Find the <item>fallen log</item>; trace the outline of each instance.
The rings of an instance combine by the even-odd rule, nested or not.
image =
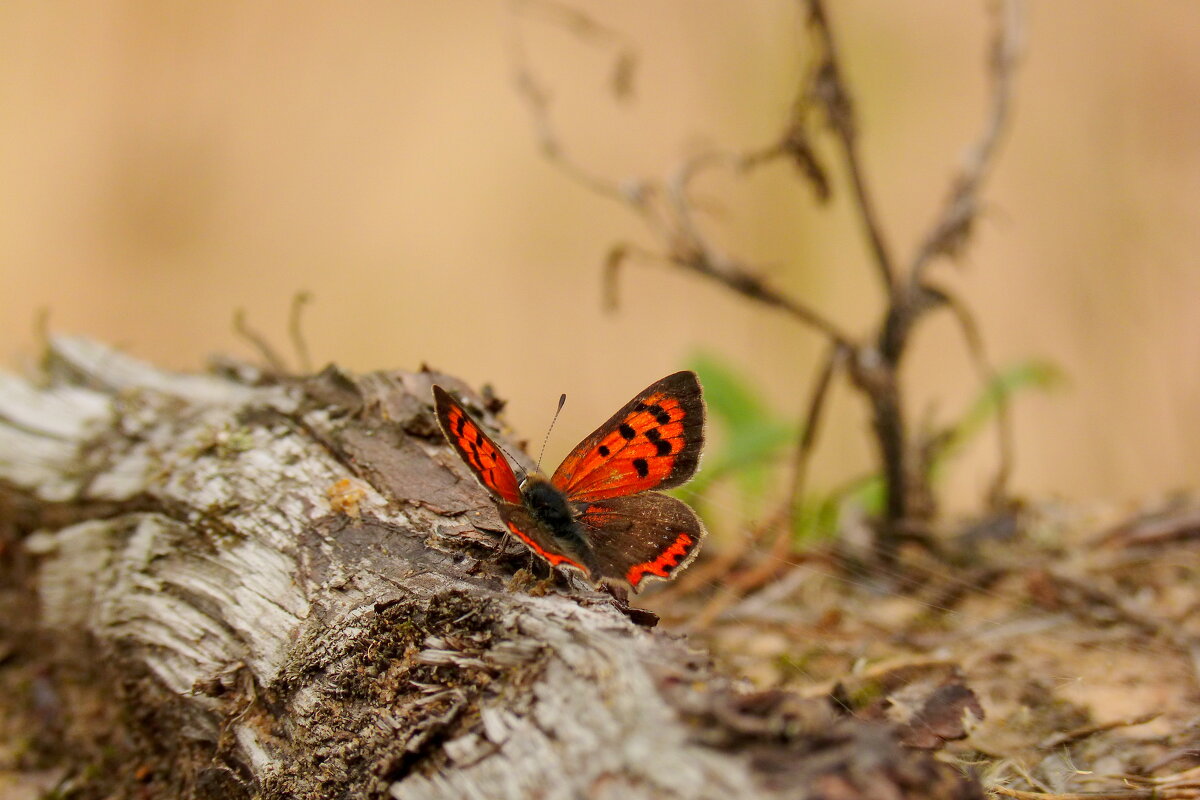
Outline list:
[[[526,556],[490,558],[502,527],[492,503],[444,443],[431,411],[430,386],[436,382],[475,397],[454,378],[426,371],[350,375],[332,367],[315,376],[290,379],[231,362],[204,376],[167,373],[85,339],[52,338],[42,373],[33,380],[0,374],[0,687],[9,697],[0,731],[23,730],[36,763],[60,769],[59,794],[66,797],[523,798],[979,798],[980,789],[946,764],[898,745],[896,730],[840,714],[833,703],[776,692],[751,692],[713,671],[706,656],[678,636],[646,627],[653,617],[565,575],[555,584],[514,585],[512,571]],[[471,410],[495,426],[482,401]]]

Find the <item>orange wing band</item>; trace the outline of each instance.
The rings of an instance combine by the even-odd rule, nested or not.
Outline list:
[[[646,575],[652,575],[662,578],[669,578],[671,574],[687,556],[696,542],[695,538],[688,533],[681,533],[670,546],[651,561],[632,566],[626,574],[626,580],[632,587],[636,588]]]
[[[540,545],[511,522],[506,522],[509,531],[519,539],[536,554],[553,566],[564,565],[575,568],[585,573],[589,572],[584,566],[566,556],[549,551]]]

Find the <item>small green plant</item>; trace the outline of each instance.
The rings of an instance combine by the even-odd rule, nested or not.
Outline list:
[[[698,374],[704,389],[711,429],[718,431],[719,449],[708,448],[702,469],[688,487],[693,503],[704,498],[711,486],[727,478],[732,478],[736,487],[741,514],[749,518],[759,513],[771,485],[773,468],[798,435],[796,425],[782,418],[771,408],[753,383],[717,355],[700,351],[689,360],[687,366]]]
[[[715,485],[731,480],[741,514],[750,519],[761,514],[773,486],[777,486],[777,469],[795,446],[801,431],[771,408],[758,387],[724,359],[710,352],[699,352],[690,359],[687,366],[697,372],[704,387],[714,444],[710,444],[702,469],[687,489],[688,499],[704,517],[710,510],[707,501]],[[1060,368],[1044,360],[1028,359],[999,370],[955,421],[931,435],[925,470],[932,485],[943,483],[952,465],[1021,391],[1054,389],[1066,382]],[[829,538],[837,533],[842,508],[853,507],[874,516],[886,509],[886,489],[883,477],[877,470],[829,491],[814,492],[794,500],[797,504],[793,518],[793,541],[798,543]]]
[[[990,4],[989,96],[980,131],[964,156],[955,151],[958,165],[939,207],[911,240],[917,244],[905,253],[893,247],[862,154],[863,126],[825,0],[805,0],[800,4],[808,37],[798,45],[806,55],[804,69],[785,68],[798,78],[788,95],[780,95],[782,126],[762,140],[705,146],[673,167],[640,176],[614,178],[580,160],[556,127],[552,108],[558,95],[533,70],[526,47],[516,47],[518,86],[536,126],[544,156],[589,191],[622,204],[645,223],[650,239],[613,242],[604,261],[603,278],[608,306],[618,307],[620,275],[632,264],[666,264],[715,283],[758,307],[790,317],[800,328],[823,339],[826,349],[808,400],[809,412],[795,457],[791,494],[802,498],[807,461],[820,426],[828,386],[838,377],[866,407],[880,477],[886,487],[873,526],[876,552],[884,562],[893,558],[901,541],[928,538],[936,507],[928,467],[938,454],[939,442],[914,430],[901,372],[916,331],[935,311],[951,316],[983,384],[995,378],[974,313],[938,273],[944,265],[962,259],[984,206],[983,193],[1009,122],[1019,49],[1021,15],[1016,0]],[[698,187],[709,174],[731,174],[741,179],[774,165],[791,167],[799,191],[818,203],[850,206],[867,244],[862,267],[874,275],[882,299],[865,319],[849,322],[773,284],[766,270],[747,256],[725,249]],[[753,506],[765,494],[772,473],[765,467],[798,432],[763,409],[757,394],[717,369],[712,380],[713,418],[729,428],[730,443],[709,466],[715,481],[735,466],[751,473],[739,479],[742,501]],[[613,96],[622,103],[631,100],[637,61],[627,40],[605,24],[574,11],[552,17],[582,37],[614,49]],[[1010,460],[1007,413],[1001,405],[994,410],[1002,453],[990,500],[1003,505]],[[824,526],[828,511],[813,515],[791,503],[763,524],[781,545],[787,543],[786,518]],[[735,415],[738,405],[760,405],[759,414]],[[805,262],[795,253],[794,268]],[[526,2],[525,12],[541,6]],[[840,258],[836,270],[848,268]]]

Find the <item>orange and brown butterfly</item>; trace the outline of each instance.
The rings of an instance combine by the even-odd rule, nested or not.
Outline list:
[[[572,450],[550,478],[533,471],[519,479],[513,465],[464,408],[440,386],[433,387],[437,417],[446,438],[493,498],[508,530],[551,566],[578,570],[595,585],[606,584],[640,590],[648,579],[669,580],[691,562],[707,532],[693,510],[681,501],[653,490],[680,486],[695,474],[703,445],[705,408],[700,384],[694,372],[680,371],[659,380],[641,392]]]

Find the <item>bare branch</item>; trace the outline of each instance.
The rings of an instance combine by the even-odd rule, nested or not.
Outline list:
[[[809,118],[812,112],[811,88],[814,84],[814,70],[810,69],[799,83],[785,128],[770,145],[755,151],[749,151],[742,156],[742,169],[748,171],[781,158],[791,161],[796,170],[810,185],[818,202],[824,204],[831,198],[832,187],[828,172],[811,141]]]
[[[828,122],[842,148],[858,211],[869,241],[875,265],[889,297],[894,297],[896,290],[895,268],[865,177],[858,145],[858,133],[852,100],[842,75],[838,52],[829,23],[823,0],[805,0],[810,28],[816,33],[823,52],[823,60],[814,74],[810,94],[824,108]]]
[[[961,331],[973,364],[983,385],[988,386],[994,383],[997,374],[988,357],[982,335],[973,314],[957,296],[947,290],[939,288],[937,292],[953,315]],[[1007,496],[1007,489],[1013,466],[1014,454],[1010,408],[1007,396],[1002,393],[997,397],[996,427],[998,460],[996,473],[989,488],[988,501],[993,508],[1000,507]]]
[[[563,28],[579,39],[612,48],[616,51],[610,82],[615,98],[624,101],[631,99],[634,93],[634,83],[639,59],[637,51],[621,32],[604,24],[593,17],[575,8],[550,0],[513,0],[513,12],[531,17],[539,16],[544,20]]]
[[[950,253],[963,242],[977,209],[977,199],[1008,119],[1019,28],[1018,0],[999,0],[991,66],[994,87],[989,122],[952,188],[950,200],[913,260],[910,273],[899,279],[862,163],[856,117],[824,0],[801,0],[818,54],[798,86],[784,129],[769,146],[741,151],[713,150],[686,159],[664,179],[616,182],[594,174],[567,155],[551,119],[549,93],[535,80],[518,31],[513,44],[519,87],[536,125],[546,158],[587,189],[622,203],[640,217],[657,243],[648,249],[625,243],[610,248],[602,274],[608,306],[614,305],[621,268],[631,257],[665,263],[711,280],[748,299],[782,311],[824,335],[832,347],[808,411],[819,419],[832,370],[845,367],[853,388],[869,402],[888,498],[881,538],[888,539],[924,532],[922,522],[934,512],[933,496],[908,435],[898,373],[915,322],[931,310],[950,302],[978,369],[986,381],[992,374],[973,320],[964,307],[924,281],[924,268],[937,254]],[[790,159],[821,201],[829,196],[831,183],[810,139],[813,113],[819,113],[838,144],[875,270],[884,284],[887,301],[874,337],[862,343],[823,313],[775,289],[756,269],[708,241],[691,188],[700,175],[717,168],[745,172],[779,159]],[[514,8],[536,8],[548,19],[586,36],[614,41],[612,33],[552,0],[514,0]],[[1000,463],[992,499],[1002,498],[1011,466],[1011,448],[1007,408],[999,413]],[[791,510],[813,442],[800,441]]]
[[[663,248],[662,260],[720,283],[741,295],[781,310],[822,333],[840,346],[849,346],[851,337],[835,323],[807,305],[790,298],[768,285],[764,279],[738,261],[717,250],[701,232],[696,222],[689,188],[696,175],[715,166],[745,169],[762,159],[762,153],[749,155],[726,152],[710,151],[686,160],[664,185],[648,180],[615,182],[592,172],[570,157],[555,129],[550,114],[551,96],[533,74],[519,29],[514,21],[512,48],[517,78],[517,87],[531,115],[544,156],[571,178],[589,190],[625,205],[639,215]],[[620,245],[611,249],[605,262],[604,279],[608,306],[615,304],[616,282],[621,266],[631,254],[650,255],[629,245]],[[560,5],[539,3],[531,7],[551,9],[574,29],[596,30],[596,23],[583,25],[574,14],[563,14]],[[528,0],[514,6],[519,9]]]
[[[234,331],[252,345],[273,372],[280,375],[286,375],[291,373],[284,360],[263,336],[249,326],[244,309],[237,309],[234,314]]]
[[[668,255],[674,263],[691,271],[719,282],[743,296],[784,311],[821,332],[840,346],[850,346],[850,337],[835,323],[809,306],[791,299],[767,284],[761,276],[753,272],[737,261],[720,252],[705,239],[694,220],[688,188],[695,175],[715,158],[725,157],[712,154],[686,161],[667,184],[667,194],[677,223]]]
[[[629,242],[618,242],[611,247],[605,258],[602,271],[604,310],[615,311],[619,305],[619,283],[620,273],[626,262],[637,260],[645,263],[669,266],[675,266],[674,262],[668,257],[660,253]]]
[[[998,146],[1010,120],[1015,73],[1022,41],[1022,21],[1023,13],[1021,0],[993,0],[994,27],[990,49],[989,66],[992,88],[988,115],[979,139],[968,151],[961,170],[952,182],[947,200],[914,256],[909,270],[910,282],[915,285],[922,281],[929,264],[938,256],[954,256],[961,251],[979,210],[979,195],[998,151]]]
[[[787,526],[790,532],[794,527],[796,510],[802,505],[808,467],[822,421],[825,404],[834,377],[843,366],[850,353],[846,347],[834,344],[824,358],[806,408],[800,436],[793,459],[793,474],[786,507],[791,524]]]
[[[302,328],[302,316],[303,308],[313,300],[313,296],[308,291],[300,291],[293,298],[289,316],[289,333],[298,362],[302,374],[310,374],[313,368],[309,349]]]
[[[793,121],[787,128],[778,143],[758,157],[769,154],[790,159],[797,170],[813,188],[817,201],[824,204],[830,199],[832,192],[830,181],[826,169],[813,148],[806,129],[800,121]],[[747,169],[755,165],[756,153],[746,159]]]
[[[552,100],[550,92],[536,78],[531,68],[518,16],[522,8],[564,8],[555,4],[532,3],[528,0],[514,0],[512,7],[514,12],[511,23],[510,49],[515,72],[515,84],[519,95],[524,101],[531,117],[542,153],[550,161],[556,165],[569,177],[590,191],[627,203],[629,198],[620,185],[586,169],[568,154],[552,123],[550,111]],[[571,17],[576,20],[575,29],[579,28],[577,17]]]

